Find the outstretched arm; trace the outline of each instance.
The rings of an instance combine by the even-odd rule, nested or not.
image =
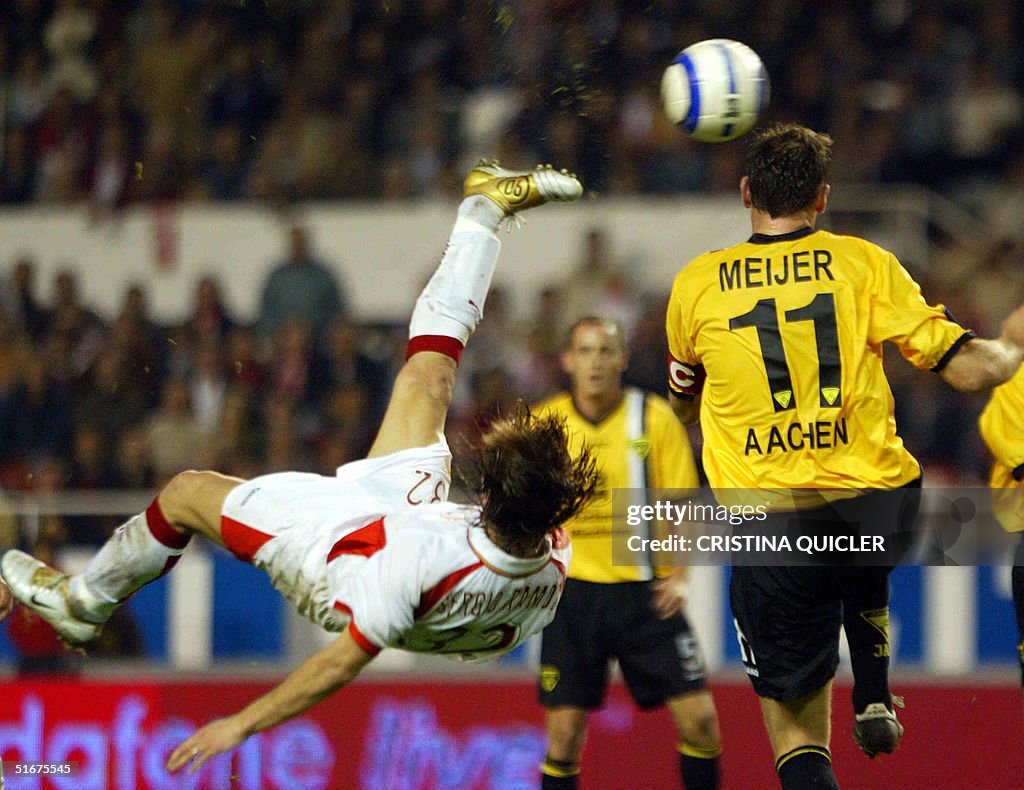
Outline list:
[[[373,657],[361,648],[346,630],[337,641],[313,654],[290,674],[281,684],[255,700],[236,714],[210,722],[184,741],[171,753],[167,763],[168,770],[175,771],[183,767],[191,761],[190,773],[194,773],[206,760],[236,747],[251,735],[274,726],[305,711],[352,680]]]
[[[985,391],[1001,384],[1011,378],[1024,358],[1024,305],[1016,309],[1003,323],[1000,337],[992,340],[976,338],[969,341],[952,357],[940,373],[944,380],[958,390],[969,392]]]

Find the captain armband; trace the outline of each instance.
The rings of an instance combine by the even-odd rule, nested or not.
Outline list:
[[[686,400],[691,400],[701,393],[705,379],[705,370],[701,364],[681,362],[670,354],[668,364],[668,378],[669,388],[672,393]]]

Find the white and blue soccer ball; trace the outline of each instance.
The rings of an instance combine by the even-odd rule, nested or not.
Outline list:
[[[661,85],[662,102],[668,118],[692,138],[705,142],[725,142],[740,137],[752,128],[768,104],[770,88],[767,74],[761,59],[753,49],[740,42],[727,39],[708,39],[691,45],[678,54],[664,72]]]

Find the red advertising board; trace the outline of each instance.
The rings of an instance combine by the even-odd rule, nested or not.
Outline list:
[[[317,706],[307,715],[252,738],[234,754],[214,760],[194,777],[168,774],[162,766],[170,749],[203,722],[234,711],[270,686],[262,683],[210,681],[188,682],[10,682],[0,696],[0,751],[7,766],[6,790],[166,790],[184,788],[211,790],[315,790],[359,788],[382,790],[521,790],[538,787],[537,768],[546,747],[533,685],[523,682],[358,682]],[[833,749],[837,772],[844,787],[1017,789],[1024,786],[1024,754],[1020,691],[1015,688],[948,688],[926,686],[903,689],[909,704],[901,716],[908,729],[897,756],[872,762],[860,755],[849,736],[848,690],[837,690]],[[678,787],[673,728],[665,712],[639,713],[616,686],[605,709],[594,715],[583,768],[587,790]],[[748,790],[777,787],[755,697],[744,683],[714,686],[724,737],[724,787]],[[54,766],[76,763],[76,774],[15,774],[11,764]]]

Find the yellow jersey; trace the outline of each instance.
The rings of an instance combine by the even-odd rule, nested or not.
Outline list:
[[[670,390],[683,398],[702,394],[700,418],[704,438],[703,467],[715,492],[739,489],[782,492],[797,489],[887,489],[902,486],[920,475],[920,468],[896,432],[893,397],[883,370],[883,343],[890,340],[915,367],[939,371],[973,334],[957,324],[943,307],[927,305],[918,286],[893,255],[869,241],[808,228],[777,236],[754,234],[747,242],[697,257],[676,276],[667,313]],[[774,509],[808,506],[781,495],[762,498]]]
[[[1012,532],[1024,531],[1024,493],[1018,489],[1024,488],[1024,366],[1021,366],[1010,380],[995,389],[979,420],[979,426],[982,437],[995,459],[990,477],[990,485],[993,490],[993,501],[994,513],[1005,530]]]
[[[666,575],[670,569],[657,566],[642,554],[636,556],[634,564],[613,565],[613,507],[612,492],[616,489],[631,489],[631,494],[643,495],[643,489],[672,489],[678,495],[696,490],[699,484],[695,461],[686,431],[664,398],[627,388],[618,406],[599,423],[592,423],[580,414],[568,393],[559,394],[537,405],[536,414],[555,413],[566,419],[571,451],[575,455],[585,443],[594,453],[601,482],[598,493],[579,515],[565,525],[573,542],[573,555],[568,573],[569,577],[589,582],[610,583],[647,580]],[[614,529],[637,530],[645,527],[629,528],[624,517],[615,519]],[[629,535],[615,535],[625,540]]]

